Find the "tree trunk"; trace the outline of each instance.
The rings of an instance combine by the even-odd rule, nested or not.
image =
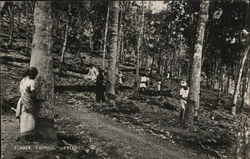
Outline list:
[[[32,46],[32,51],[30,67],[36,67],[39,71],[37,79],[36,77],[37,88],[37,100],[39,101],[36,106],[38,106],[36,120],[36,131],[40,136],[44,140],[57,140],[56,133],[54,127],[53,104],[54,106],[54,82],[53,67],[52,54],[51,50],[53,41],[52,40],[52,20],[51,1],[37,1],[35,4],[34,18],[35,32],[33,37]]]
[[[190,87],[188,99],[187,103],[187,107],[185,113],[185,117],[184,121],[185,125],[189,126],[193,126],[194,117],[193,119],[194,111],[194,109],[199,107],[199,103],[200,85],[201,69],[202,53],[203,43],[205,31],[206,24],[208,20],[208,16],[209,6],[210,3],[209,0],[202,0],[201,4],[200,5],[200,13],[197,30],[197,40],[195,46],[195,50],[193,58],[192,71],[190,83]]]
[[[140,78],[139,74],[140,64],[140,56],[142,41],[143,32],[144,24],[143,26],[144,22],[144,1],[142,1],[142,15],[139,17],[141,17],[139,21],[140,21],[139,35],[138,39],[137,48],[136,54],[137,52],[136,59],[136,69],[135,84],[135,94],[138,94],[139,92],[139,88]]]
[[[17,31],[19,31],[21,22],[21,11],[19,9],[17,12]]]
[[[64,40],[61,56],[59,70],[59,72],[62,72],[63,67],[65,59],[65,54],[67,46],[67,42],[68,36],[69,27],[71,12],[70,14],[71,10],[71,6],[69,3],[68,8],[68,17],[65,30]]]
[[[245,63],[246,60],[248,55],[249,49],[250,46],[248,44],[250,43],[248,43],[243,55],[241,63],[239,72],[235,87],[234,93],[233,95],[232,108],[231,113],[234,115],[236,115],[236,108],[237,100],[240,89],[239,90],[240,86],[241,80],[243,70]]]
[[[247,83],[245,95],[244,106],[249,112],[250,110],[250,70],[248,67],[248,74]]]
[[[119,1],[111,1],[110,8],[110,12],[111,18],[110,22],[111,28],[110,33],[111,31],[110,48],[110,58],[108,64],[108,74],[106,88],[106,95],[109,103],[112,104],[114,103],[115,99],[115,92],[116,74],[116,69],[117,53],[117,49],[118,33],[118,29],[119,11]]]
[[[5,5],[5,1],[0,1],[0,30],[2,30],[3,23],[2,16],[2,12],[3,8]],[[2,36],[0,36],[0,41],[2,41]]]
[[[121,43],[120,56],[120,62],[123,63],[124,63],[124,34],[122,31],[121,38]]]
[[[163,63],[161,73],[161,85],[163,82],[164,76],[166,64],[166,57],[163,57]],[[162,87],[161,88],[162,90]]]
[[[92,52],[94,51],[93,46],[93,34],[92,32],[89,38],[89,46]]]
[[[250,35],[247,35],[246,46],[245,51],[244,49],[243,56],[241,62],[238,76],[236,81],[235,81],[236,83],[234,92],[233,97],[231,113],[234,115],[236,115],[236,109],[237,99],[239,92],[240,84],[243,71],[243,70],[245,63],[246,60],[249,52],[250,44],[249,46],[250,40]],[[247,12],[246,19],[246,26],[248,31],[250,31],[250,30],[249,26],[250,27],[249,21],[248,17],[249,19],[249,1],[247,1],[247,7],[246,14]]]
[[[150,67],[150,71],[149,75],[151,76],[152,74],[153,66],[155,59],[155,53],[153,56],[152,62]]]
[[[29,13],[27,7],[25,7],[26,13],[26,25],[25,23],[26,27],[25,25],[26,33],[26,55],[30,56],[28,55],[30,55],[29,52],[29,44],[30,46],[29,41]]]
[[[9,15],[10,24],[9,29],[9,39],[8,46],[12,46],[13,38],[13,33],[14,25],[14,21],[13,6],[11,5],[8,7]]]
[[[104,35],[103,50],[103,57],[102,66],[103,70],[105,70],[105,66],[106,54],[107,41],[108,29],[109,16],[110,4],[108,4],[107,16],[106,17],[105,31]]]
[[[120,15],[119,22],[118,37],[118,45],[117,43],[118,47],[117,62],[117,68],[118,66],[121,61],[120,59],[121,55],[121,49],[122,41],[123,27],[123,11],[124,10],[120,9]],[[121,3],[120,1],[120,5],[121,7]]]

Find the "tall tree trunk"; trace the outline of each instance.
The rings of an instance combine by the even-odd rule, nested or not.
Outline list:
[[[37,89],[37,100],[39,101],[36,119],[36,132],[40,135],[43,140],[57,140],[56,133],[54,127],[53,104],[54,106],[54,80],[53,67],[52,54],[51,50],[53,41],[52,40],[52,20],[51,1],[37,1],[35,4],[34,18],[35,32],[33,37],[32,46],[32,51],[30,67],[36,67],[39,71],[37,79],[36,77]]]
[[[105,30],[104,36],[103,49],[103,56],[102,67],[104,71],[105,69],[105,67],[106,55],[107,42],[108,28],[109,16],[110,12],[109,14],[110,10],[109,12],[110,8],[110,4],[109,2],[108,7],[106,19]]]
[[[94,51],[93,44],[94,43],[93,40],[93,34],[92,32],[89,38],[89,46],[92,52]]]
[[[17,12],[17,31],[19,31],[21,22],[21,11],[19,9]]]
[[[110,23],[111,27],[110,31],[111,33],[110,46],[110,58],[108,64],[108,74],[106,88],[106,94],[108,99],[108,103],[113,104],[115,100],[115,92],[116,74],[116,70],[117,52],[117,47],[118,33],[118,29],[119,11],[119,1],[115,1],[113,0],[111,1],[110,2],[110,12],[111,18]]]
[[[248,67],[248,73],[246,74],[248,74],[247,78],[247,82],[245,95],[244,106],[249,112],[250,110],[250,70]]]
[[[121,38],[121,42],[120,55],[120,62],[123,63],[124,63],[124,34],[122,31]]]
[[[0,1],[0,30],[2,30],[3,21],[2,18],[2,12],[3,8],[5,5],[5,1]],[[0,40],[2,43],[2,36],[0,36]]]
[[[59,70],[59,72],[62,72],[63,67],[65,60],[65,54],[67,46],[67,42],[68,36],[69,27],[71,12],[71,6],[69,3],[68,8],[68,17],[65,30],[64,40],[61,56]]]
[[[240,89],[239,90],[240,86],[241,80],[243,70],[245,63],[246,60],[249,52],[249,48],[250,46],[248,44],[250,43],[248,43],[243,55],[241,63],[239,72],[235,87],[234,93],[233,95],[232,108],[231,113],[234,115],[236,115],[236,108],[237,100]]]
[[[136,54],[137,52],[136,59],[136,69],[135,84],[135,94],[138,94],[139,92],[139,88],[140,78],[139,74],[140,64],[140,56],[142,41],[143,37],[144,19],[144,1],[142,1],[142,15],[140,17],[140,25],[139,25],[140,27],[138,31],[139,31],[138,43],[137,44],[137,49]]]
[[[237,99],[239,92],[239,91],[241,80],[242,75],[244,66],[249,52],[250,44],[249,46],[250,40],[250,35],[247,35],[246,43],[246,47],[243,53],[242,59],[240,64],[239,73],[237,77],[235,88],[233,96],[232,105],[231,113],[234,115],[236,115],[236,109]],[[245,21],[246,19],[246,26],[245,26],[248,31],[250,31],[249,17],[249,1],[247,1],[247,6],[246,13],[247,13],[246,17]]]
[[[163,63],[161,73],[161,83],[163,83],[164,76],[166,64],[166,59],[167,59],[164,55],[163,59]],[[161,89],[162,89],[162,88],[161,87]]]
[[[9,18],[10,22],[9,31],[9,37],[8,46],[12,46],[13,40],[13,33],[14,29],[13,31],[14,27],[14,18],[13,7],[11,4],[9,7],[8,5]]]
[[[200,12],[197,30],[197,38],[195,46],[195,50],[193,58],[192,72],[191,77],[189,94],[187,103],[187,107],[185,113],[185,117],[184,121],[185,125],[189,126],[193,126],[194,116],[194,109],[199,107],[199,99],[200,87],[201,67],[202,53],[203,43],[205,31],[206,24],[208,20],[208,14],[210,1],[208,0],[202,0],[201,4],[200,5]]]
[[[123,23],[122,25],[123,21],[123,11],[124,10],[120,9],[120,13],[118,25],[118,34],[117,49],[117,63],[116,67],[117,65],[117,69],[118,71],[120,61],[121,51],[121,44],[123,28]],[[119,6],[121,6],[118,8],[121,8],[122,4],[121,5],[121,1],[118,2],[120,2]]]
[[[153,56],[152,62],[150,67],[150,71],[149,75],[151,76],[152,74],[153,66],[155,59],[155,53]]]
[[[26,33],[26,55],[30,55],[29,50],[29,44],[30,46],[29,39],[29,13],[27,7],[25,7],[26,13],[26,25],[25,23],[26,27],[25,25]]]

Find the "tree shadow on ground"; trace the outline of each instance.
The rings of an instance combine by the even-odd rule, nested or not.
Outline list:
[[[1,56],[0,58],[0,62],[1,64],[5,64],[9,62],[14,62],[25,63],[29,63],[30,61],[30,59],[26,59],[14,57],[6,56]]]
[[[70,91],[81,92],[95,92],[95,85],[57,85],[59,86],[55,86],[55,92],[60,93],[62,93],[66,91]]]
[[[143,95],[152,96],[165,96],[173,98],[174,96],[173,91],[171,90],[164,90],[160,91],[156,90],[147,90],[141,91],[140,89],[139,93]]]

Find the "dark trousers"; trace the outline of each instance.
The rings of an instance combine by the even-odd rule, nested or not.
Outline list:
[[[185,109],[184,111],[183,108],[180,112],[180,117],[179,115],[180,121],[181,122],[183,122],[184,118]]]
[[[98,87],[97,85],[96,92],[96,102],[99,102],[97,103],[101,102],[105,102],[105,97],[104,93],[105,91],[105,87],[103,86],[99,87],[101,86]]]

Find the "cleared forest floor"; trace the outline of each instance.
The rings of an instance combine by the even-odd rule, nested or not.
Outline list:
[[[9,159],[10,158],[73,158],[171,158],[195,159],[202,158],[219,158],[218,154],[226,158],[234,158],[233,150],[235,141],[235,132],[237,125],[238,117],[232,117],[229,113],[229,103],[232,96],[225,94],[222,100],[222,106],[216,107],[217,92],[202,90],[201,109],[199,119],[195,124],[195,130],[188,130],[180,126],[178,120],[178,102],[175,96],[178,90],[178,81],[172,80],[166,82],[165,93],[154,92],[152,85],[152,90],[135,98],[132,91],[133,75],[131,71],[124,72],[126,78],[124,84],[125,86],[118,91],[118,102],[119,107],[116,109],[103,105],[95,104],[95,95],[93,92],[93,85],[84,82],[82,74],[74,72],[68,72],[63,75],[56,73],[56,84],[55,125],[58,135],[59,141],[52,143],[21,143],[16,140],[19,135],[19,125],[15,118],[14,113],[9,107],[15,107],[19,96],[18,88],[22,73],[28,65],[28,58],[15,52],[1,55],[9,58],[2,61],[1,72],[2,79],[1,83],[2,95],[1,138],[2,148],[1,146],[2,157]],[[26,150],[20,150],[24,144],[29,146]],[[92,59],[92,63],[99,63],[99,59]],[[72,64],[73,59],[68,59],[68,65]],[[214,119],[209,118],[213,115]],[[37,146],[42,148],[38,150]]]

